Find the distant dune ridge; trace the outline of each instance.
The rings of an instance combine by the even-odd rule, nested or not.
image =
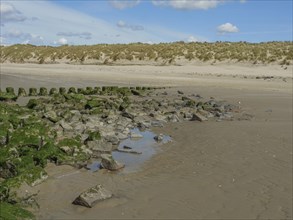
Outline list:
[[[209,64],[230,63],[268,64],[289,65],[293,63],[293,45],[291,41],[285,42],[277,42],[255,43],[239,42],[233,43],[229,42],[203,43],[198,42],[192,43],[177,42],[173,43],[147,44],[140,43],[124,44],[104,44],[92,45],[74,46],[66,45],[58,47],[46,46],[22,45],[20,44],[8,46],[1,46],[1,63],[31,63],[46,64],[57,63],[80,64],[117,65],[174,65],[197,64],[205,63]]]

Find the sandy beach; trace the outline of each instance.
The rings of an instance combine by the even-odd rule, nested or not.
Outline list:
[[[50,164],[47,168],[49,179],[35,188],[40,191],[37,198],[41,209],[35,212],[38,219],[292,219],[292,65],[285,70],[278,65],[258,66],[243,65],[161,66],[107,66],[52,64],[48,65],[26,64],[1,64],[1,89],[10,86],[15,88],[44,87],[79,87],[109,85],[129,86],[136,85],[167,86],[168,93],[175,96],[178,89],[187,94],[195,93],[207,98],[212,97],[239,106],[243,112],[253,116],[250,120],[191,122],[168,123],[165,127],[153,129],[156,132],[171,135],[173,141],[161,146],[157,154],[144,163],[137,172],[132,173],[90,172],[84,169],[78,170],[68,166],[57,166]],[[113,198],[99,203],[90,209],[70,204],[79,193],[99,183],[104,185],[115,194]]]

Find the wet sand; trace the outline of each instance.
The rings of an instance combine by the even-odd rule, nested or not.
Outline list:
[[[152,131],[171,135],[173,141],[160,147],[160,151],[143,165],[139,171],[132,173],[112,173],[101,171],[92,173],[83,169],[77,170],[68,166],[57,167],[51,164],[46,168],[51,177],[43,184],[36,186],[40,191],[38,198],[40,209],[36,214],[39,219],[184,219],[292,219],[292,73],[272,68],[268,74],[276,77],[271,80],[255,79],[255,76],[264,74],[268,70],[245,67],[229,67],[238,73],[233,77],[228,67],[226,75],[218,76],[223,71],[222,67],[212,73],[205,72],[202,66],[200,70],[193,67],[194,74],[187,68],[160,67],[162,72],[156,72],[158,67],[94,67],[103,69],[95,72],[93,66],[69,66],[67,74],[63,65],[58,74],[58,67],[38,65],[34,67],[26,65],[27,70],[21,65],[1,65],[1,87],[12,86],[33,86],[38,87],[44,85],[49,87],[68,86],[90,86],[106,84],[127,85],[140,85],[177,86],[168,90],[170,94],[175,94],[178,88],[186,93],[195,93],[207,97],[212,96],[240,106],[243,111],[255,116],[249,121],[196,122],[187,122],[171,123],[163,128],[157,128]],[[70,204],[79,193],[96,184],[102,184],[114,193],[114,198],[102,202],[90,209]],[[51,68],[55,77],[48,76]],[[287,82],[283,81],[284,76]]]

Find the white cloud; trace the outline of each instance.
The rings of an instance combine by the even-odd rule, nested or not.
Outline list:
[[[116,43],[149,42],[156,43],[178,41],[186,39],[192,34],[178,31],[154,24],[149,25],[145,24],[137,25],[123,21],[116,24],[111,23],[99,18],[88,15],[79,11],[62,6],[59,5],[53,1],[40,1],[22,0],[13,2],[14,6],[21,11],[24,15],[28,15],[33,18],[34,17],[39,19],[28,19],[23,22],[14,22],[13,25],[10,23],[1,28],[1,37],[5,38],[5,44],[28,43],[34,44],[33,41],[38,44],[55,45],[65,42],[58,42],[58,39],[64,38],[67,40],[67,44],[77,45],[107,43]],[[12,27],[17,30],[21,30],[22,32],[19,37],[16,37],[18,31],[11,31]],[[3,34],[8,34],[16,36],[14,37],[6,38]],[[91,36],[91,39],[86,39],[87,36]],[[145,30],[143,31],[133,31],[135,30]],[[195,35],[199,39],[203,39]]]
[[[187,40],[187,42],[199,42],[202,41],[197,38],[193,36],[189,36]]]
[[[54,41],[54,44],[63,45],[68,44],[68,40],[65,38],[61,38],[56,41]]]
[[[70,32],[59,32],[58,31],[57,36],[74,37],[77,37],[87,39],[91,39],[92,37],[92,33],[88,32],[72,32],[68,31]]]
[[[36,34],[26,33],[25,33],[18,29],[12,28],[13,29],[9,29],[8,31],[1,35],[2,38],[8,40],[12,41],[15,40],[19,43],[24,44],[29,44],[40,45],[44,43],[44,38]]]
[[[235,33],[239,32],[238,26],[237,28],[235,25],[234,25],[230,23],[226,23],[224,24],[223,24],[217,27],[217,31],[221,34],[230,33]]]
[[[21,12],[16,9],[14,5],[10,3],[9,3],[4,2],[0,3],[0,9],[1,21],[1,25],[3,25],[8,22],[19,22],[23,21],[27,19],[28,18],[21,13]]]
[[[118,21],[116,25],[118,26],[116,27],[130,29],[133,31],[140,31],[144,30],[144,27],[141,25],[135,25],[129,24],[121,20],[119,21]]]
[[[205,9],[214,8],[219,4],[222,2],[225,2],[222,0],[153,0],[152,3],[156,6],[166,6],[181,10],[186,10],[201,9]]]
[[[109,0],[110,4],[115,8],[120,9],[120,10],[133,7],[139,4],[140,2],[140,0]]]

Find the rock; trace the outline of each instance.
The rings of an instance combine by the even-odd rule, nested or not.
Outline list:
[[[120,132],[117,132],[116,135],[119,139],[120,140],[124,140],[128,138],[128,135],[124,134]]]
[[[174,114],[173,114],[169,116],[168,115],[168,120],[171,122],[180,122],[180,120],[178,116]]]
[[[150,128],[151,124],[152,123],[141,121],[137,123],[137,127],[140,129],[144,130],[145,129]]]
[[[125,165],[116,161],[117,160],[114,160],[111,154],[102,154],[101,157],[102,158],[101,165],[102,168],[107,169],[111,171],[116,171],[125,167]]]
[[[152,121],[151,124],[151,126],[156,127],[163,127],[163,126],[162,122],[158,121]]]
[[[59,122],[61,126],[64,130],[65,131],[69,131],[73,130],[72,126],[71,126],[63,120],[62,120]]]
[[[44,117],[51,121],[51,122],[56,123],[59,119],[56,113],[57,112],[55,112],[51,110],[51,111],[46,112],[44,115]]]
[[[179,90],[178,89],[177,93],[183,95],[185,93],[183,91]]]
[[[73,127],[75,132],[79,134],[82,134],[86,129],[86,125],[81,122],[77,122],[77,123],[72,124],[72,128]]]
[[[81,148],[82,152],[89,156],[92,156],[93,155],[93,151],[89,149],[84,145],[82,145]]]
[[[116,151],[123,153],[139,154],[142,154],[142,152],[137,151],[129,149],[116,149]]]
[[[123,149],[128,149],[128,150],[133,148],[126,145],[125,146],[124,144]]]
[[[193,114],[189,112],[185,112],[184,115],[184,119],[187,120],[192,120],[193,116]]]
[[[134,119],[134,115],[126,111],[124,111],[124,113],[123,111],[121,115],[124,117],[128,118],[132,120]]]
[[[195,112],[197,113],[193,113],[193,115],[192,120],[196,120],[201,122],[209,120],[207,118],[200,114],[201,113]]]
[[[59,148],[68,155],[72,155],[74,150],[68,146],[63,146]]]
[[[112,197],[112,193],[108,190],[104,188],[99,184],[81,193],[73,202],[73,204],[78,205],[84,206],[90,208],[91,208],[98,202],[103,200],[108,199]]]
[[[143,138],[143,135],[133,132],[130,133],[130,138],[134,139]]]
[[[106,140],[114,145],[118,145],[120,141],[118,137],[115,135],[107,135],[105,138]]]
[[[162,134],[160,134],[156,136],[155,135],[154,140],[157,140],[155,141],[159,142],[163,141],[164,135]]]
[[[19,88],[18,91],[18,96],[27,96],[27,94],[24,88]]]
[[[113,148],[111,143],[103,141],[104,140],[95,140],[93,141],[88,141],[87,144],[88,148],[94,152],[109,153],[111,152]]]

